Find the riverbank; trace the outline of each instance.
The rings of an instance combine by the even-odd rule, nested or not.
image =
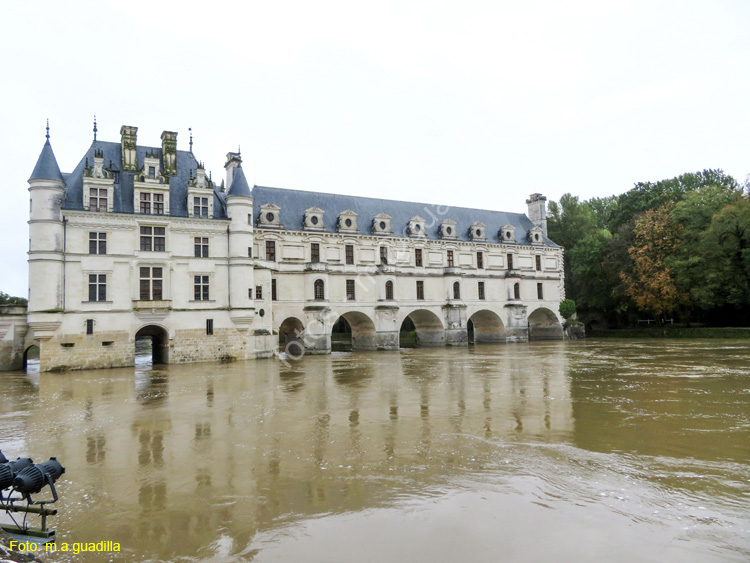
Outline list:
[[[714,338],[731,339],[735,338],[744,339],[750,339],[750,327],[698,327],[667,326],[663,327],[635,328],[627,329],[593,330],[587,334],[588,337],[645,338]]]

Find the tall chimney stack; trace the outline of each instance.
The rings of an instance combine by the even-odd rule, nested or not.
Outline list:
[[[546,197],[539,193],[533,193],[526,201],[528,208],[528,217],[535,225],[541,228],[545,237],[547,236],[547,230]]]
[[[122,164],[123,170],[130,171],[137,171],[137,166],[136,149],[137,133],[138,127],[123,125],[121,128],[121,134]]]

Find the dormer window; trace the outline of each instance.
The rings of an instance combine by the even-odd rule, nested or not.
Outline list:
[[[457,238],[456,222],[450,219],[445,219],[447,220],[442,221],[440,228],[440,234],[441,238],[446,239],[453,240]]]
[[[161,174],[158,153],[147,152],[144,158],[144,165],[134,183],[133,198],[133,204],[135,213],[158,215],[169,215],[170,205],[170,195],[168,181]]]
[[[425,219],[419,216],[415,216],[410,219],[408,229],[410,236],[415,237],[425,237]]]
[[[543,232],[540,227],[534,227],[528,231],[528,238],[529,242],[533,245],[540,245],[544,244]]]
[[[388,235],[392,234],[390,225],[391,217],[384,213],[380,213],[373,218],[373,233],[381,235]]]
[[[282,228],[283,226],[280,222],[280,207],[271,203],[260,205],[260,212],[258,222],[260,227],[269,228]]]
[[[339,232],[358,232],[357,219],[357,213],[351,210],[346,210],[339,213],[337,227]]]
[[[478,221],[471,224],[470,230],[470,236],[473,241],[483,242],[487,240],[486,233],[486,225],[483,223]]]
[[[511,225],[506,225],[502,227],[501,226],[500,235],[501,242],[508,243],[514,243],[516,242],[514,234],[515,228]]]
[[[316,230],[321,231],[325,230],[323,219],[324,211],[317,207],[313,207],[306,210],[305,209],[304,229],[309,230]]]

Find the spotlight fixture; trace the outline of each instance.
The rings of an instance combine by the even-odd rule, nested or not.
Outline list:
[[[27,466],[16,475],[12,483],[13,489],[26,496],[39,493],[44,486],[48,484],[52,490],[54,498],[57,498],[54,483],[65,471],[64,467],[57,461],[55,457],[51,457],[49,461],[38,464],[32,464]]]
[[[32,458],[19,458],[15,461],[9,461],[0,453],[5,461],[0,463],[0,490],[10,487],[15,477],[26,468],[33,464]]]

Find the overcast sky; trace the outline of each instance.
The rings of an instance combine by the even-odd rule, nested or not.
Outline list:
[[[178,131],[178,148],[188,149],[188,127],[194,128],[194,152],[218,180],[223,176],[224,154],[241,146],[248,181],[260,185],[523,212],[527,195],[538,191],[555,201],[567,191],[585,198],[623,193],[638,181],[657,180],[707,168],[721,168],[743,181],[750,171],[750,4],[747,0],[661,1],[406,1],[189,1],[5,2],[0,47],[3,74],[0,113],[0,160],[5,176],[0,217],[5,235],[0,291],[23,296],[27,295],[28,179],[43,145],[45,119],[50,118],[51,142],[62,172],[71,172],[92,140],[92,118],[97,113],[100,140],[118,141],[121,124],[139,126],[138,144],[159,146],[162,130]]]

